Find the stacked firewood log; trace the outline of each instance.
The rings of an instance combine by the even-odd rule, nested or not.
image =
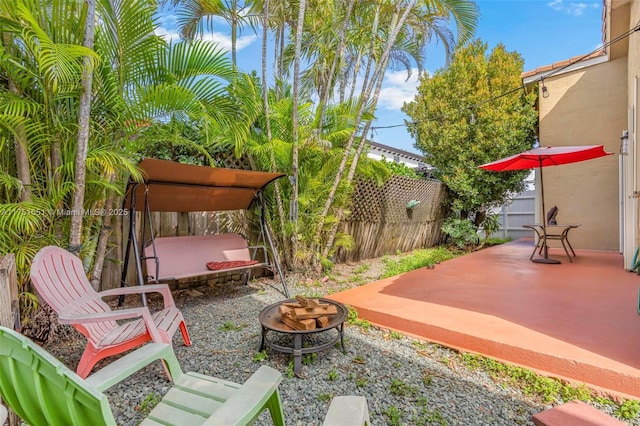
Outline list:
[[[336,305],[326,303],[321,303],[318,299],[308,298],[301,296],[296,296],[296,302],[286,302],[279,306],[279,312],[283,323],[290,328],[296,330],[313,330],[317,328],[323,328],[329,325],[330,319],[329,317],[338,313]]]

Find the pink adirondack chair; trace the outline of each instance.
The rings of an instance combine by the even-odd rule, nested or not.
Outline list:
[[[34,258],[30,273],[31,280],[39,295],[57,312],[60,323],[71,324],[87,338],[87,345],[77,367],[77,374],[83,378],[87,377],[94,365],[103,358],[123,352],[149,341],[171,344],[173,335],[179,326],[186,347],[191,343],[182,314],[176,307],[168,286],[164,284],[119,288],[100,292],[95,291],[86,276],[80,259],[60,247],[48,246],[41,249]],[[106,296],[157,292],[163,295],[164,309],[152,314],[147,307],[113,310],[101,299]],[[115,320],[136,319],[119,325]]]

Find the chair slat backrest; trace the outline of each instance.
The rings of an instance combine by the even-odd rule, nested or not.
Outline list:
[[[104,394],[86,385],[82,379],[43,349],[21,334],[0,326],[0,396],[13,411],[28,424],[35,426],[100,425],[112,425],[116,424],[107,399]]]
[[[80,259],[60,247],[54,246],[47,246],[39,251],[34,258],[31,269],[31,279],[39,295],[59,314],[91,314],[111,311],[110,307],[101,299],[88,280],[86,276]],[[110,330],[118,325],[113,321],[85,324],[77,328],[84,334],[89,334],[87,337],[94,341],[98,341]]]

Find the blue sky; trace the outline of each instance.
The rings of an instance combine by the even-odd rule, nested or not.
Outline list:
[[[509,51],[517,51],[525,60],[524,71],[594,51],[602,42],[602,0],[477,0],[480,15],[476,36],[488,44],[490,50],[501,41]],[[406,82],[407,72],[388,70],[376,113],[377,119],[373,126],[390,126],[403,124],[406,117],[400,109],[405,101],[411,101],[416,93],[416,73]],[[260,76],[261,40],[248,29],[241,34],[238,43],[238,67],[247,72],[257,70]],[[403,127],[375,130],[372,139],[377,142],[412,152],[419,152],[413,147],[414,141]],[[440,46],[434,45],[427,47],[425,69],[432,72],[444,66],[445,56]],[[222,47],[230,48],[229,32],[224,24],[216,21],[214,25],[215,32],[205,37],[220,43]],[[159,33],[168,38],[177,38],[174,19],[169,15],[163,15],[160,21],[161,26]]]

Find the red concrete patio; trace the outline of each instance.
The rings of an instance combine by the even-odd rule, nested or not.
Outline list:
[[[561,249],[550,249],[550,256],[563,262],[558,265],[539,264],[528,261],[533,245],[531,240],[524,239],[483,250],[444,262],[433,269],[424,268],[331,295],[330,298],[355,307],[361,317],[381,327],[395,330],[464,351],[474,352],[536,370],[550,375],[584,383],[616,395],[640,399],[640,317],[637,313],[639,276],[624,270],[622,257],[619,253],[598,251],[576,250],[577,258],[570,264]]]

